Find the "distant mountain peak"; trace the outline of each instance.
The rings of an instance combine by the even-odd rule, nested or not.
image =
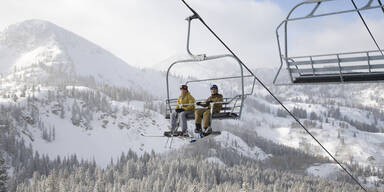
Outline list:
[[[59,26],[48,21],[44,20],[32,19],[34,20],[28,20],[8,26],[4,31],[0,33],[0,46],[9,48],[18,53],[24,53],[33,50],[42,46],[57,46],[64,51],[73,48],[77,46],[86,46],[82,48],[89,49],[94,52],[108,52],[95,44],[85,39],[74,33]]]
[[[35,19],[25,21],[11,25],[2,32],[0,32],[0,73],[7,75],[17,69],[23,70],[32,67],[41,67],[50,69],[45,71],[52,74],[63,73],[70,76],[92,78],[97,82],[110,85],[148,91],[156,95],[163,94],[164,86],[162,73],[155,71],[143,71],[137,68],[131,66],[121,59],[101,47],[74,33],[48,21]]]

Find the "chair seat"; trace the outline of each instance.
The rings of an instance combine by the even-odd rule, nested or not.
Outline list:
[[[179,136],[183,137],[184,133],[181,131],[173,131],[175,132],[169,131],[165,131],[163,135],[166,137],[181,137]],[[219,135],[222,133],[219,131],[211,131],[213,132],[209,135]],[[191,136],[186,136],[189,137]]]
[[[314,76],[312,75],[302,75],[294,79],[294,83],[325,83],[330,82],[328,83],[336,82],[348,82],[369,81],[379,81],[384,80],[384,73],[375,73],[371,72],[373,73],[343,73],[342,75],[343,81],[341,79],[339,74],[318,74]]]
[[[214,119],[236,119],[238,118],[238,114],[230,112],[222,112],[218,113],[214,113],[212,117]],[[190,114],[187,114],[187,120],[194,120],[195,118],[195,117],[194,113]],[[168,119],[170,119],[170,114],[166,114],[165,118]]]

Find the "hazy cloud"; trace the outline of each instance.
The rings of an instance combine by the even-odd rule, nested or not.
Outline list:
[[[183,54],[185,50],[186,32],[187,23],[184,19],[191,14],[179,0],[68,0],[64,1],[56,0],[6,0],[1,2],[0,13],[0,29],[4,29],[7,25],[29,19],[42,19],[47,20],[74,32],[100,45],[135,66],[144,67],[151,66],[177,54]],[[287,4],[279,1],[264,0],[260,1],[252,0],[191,0],[191,5],[195,7],[206,20],[229,45],[252,67],[274,67],[278,65],[278,56],[274,30],[287,13],[288,9],[280,7]],[[313,47],[319,46],[319,51],[338,49],[329,46],[343,45],[341,48],[358,47],[364,44],[366,39],[361,39],[360,35],[367,35],[356,17],[342,27],[337,22],[345,23],[346,19],[341,17],[339,21],[334,20],[321,21],[311,27],[305,26],[295,30],[293,39],[294,53],[308,53],[317,49]],[[195,22],[192,37],[192,43],[193,51],[197,53],[217,53],[225,51],[210,35],[207,31]],[[384,25],[381,19],[370,19],[370,23],[376,26]],[[375,27],[375,33],[379,34],[383,31],[379,27]],[[348,40],[348,35],[357,40],[353,41]]]

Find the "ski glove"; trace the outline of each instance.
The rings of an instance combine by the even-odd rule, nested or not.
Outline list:
[[[180,113],[184,111],[184,109],[181,108],[174,110],[178,113]]]

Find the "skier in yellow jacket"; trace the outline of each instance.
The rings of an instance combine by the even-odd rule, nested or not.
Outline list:
[[[186,136],[188,136],[187,131],[187,115],[195,113],[194,112],[195,106],[195,100],[188,90],[188,86],[186,85],[181,85],[180,90],[181,93],[177,101],[176,111],[172,113],[171,118],[171,130],[172,132],[176,131],[177,127],[177,121],[179,117],[180,119],[180,125],[182,129],[183,134],[181,135]]]
[[[204,107],[209,107],[206,109],[201,109],[195,110],[195,121],[196,127],[195,132],[197,133],[201,133],[202,131],[202,126],[201,124],[203,119],[203,123],[204,133],[207,135],[211,133],[212,129],[210,128],[211,112],[211,105],[210,103],[214,102],[212,112],[214,113],[212,114],[219,113],[222,108],[222,104],[220,102],[223,102],[223,97],[222,95],[218,93],[218,86],[216,85],[212,85],[210,89],[211,89],[211,96],[204,102],[197,102],[196,104],[201,106]],[[219,102],[219,103],[215,103],[215,102]]]

